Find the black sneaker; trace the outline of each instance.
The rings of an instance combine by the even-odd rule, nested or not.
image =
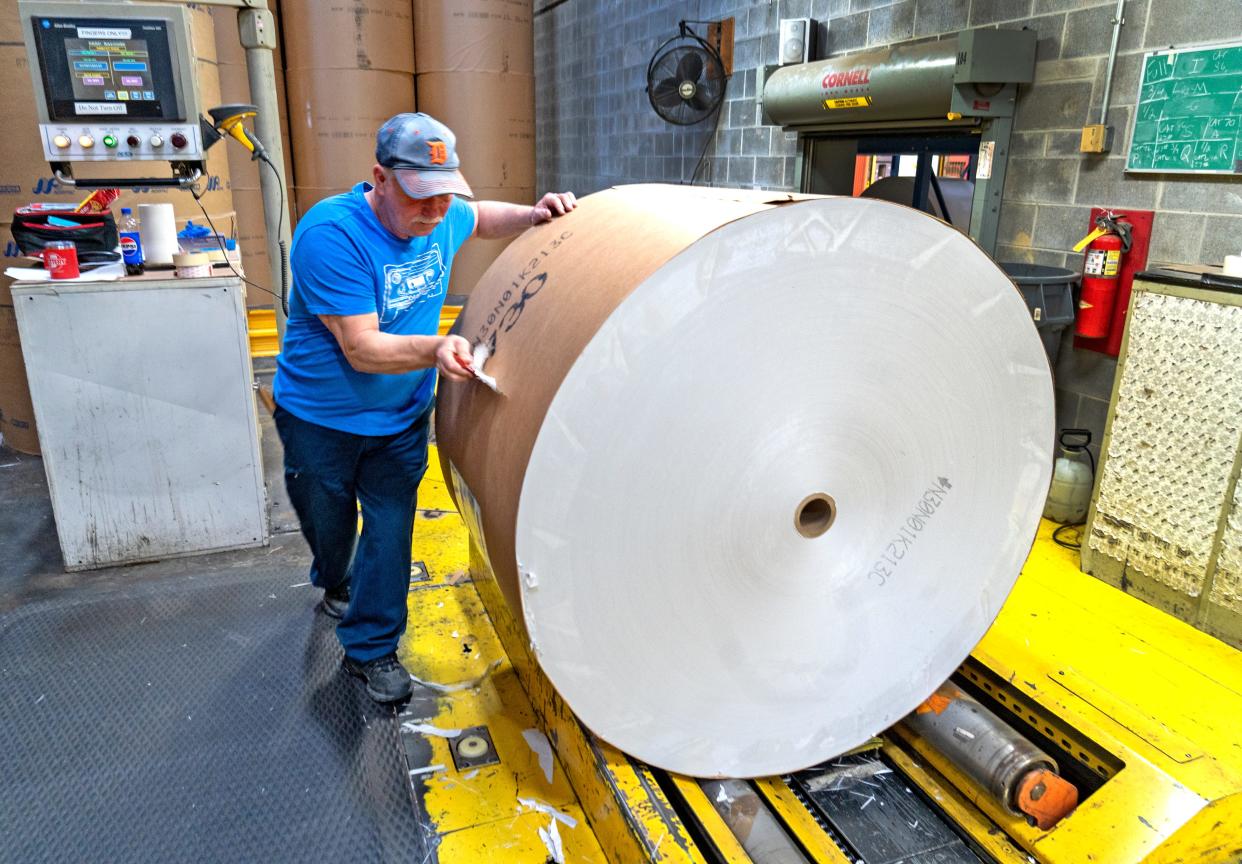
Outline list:
[[[371,661],[364,662],[356,661],[346,655],[343,659],[343,667],[350,674],[365,681],[368,695],[375,701],[381,703],[397,702],[408,698],[412,691],[412,682],[408,672],[393,653]]]
[[[335,588],[325,591],[322,603],[322,608],[325,614],[335,619],[342,619],[347,611],[350,600],[349,582],[345,582]]]

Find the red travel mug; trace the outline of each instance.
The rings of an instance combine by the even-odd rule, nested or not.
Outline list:
[[[69,279],[78,277],[80,273],[75,244],[70,241],[54,241],[46,244],[43,255],[44,266],[51,279]]]

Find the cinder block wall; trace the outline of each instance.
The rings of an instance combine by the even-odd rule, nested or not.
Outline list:
[[[755,97],[756,69],[777,59],[778,19],[809,16],[819,21],[816,57],[821,58],[899,42],[937,38],[975,27],[1033,28],[1039,35],[1035,84],[1022,88],[1003,202],[998,259],[1080,268],[1081,257],[1067,251],[1086,231],[1092,205],[1156,210],[1150,262],[1217,263],[1242,249],[1242,179],[1161,175],[1126,176],[1122,170],[1143,52],[1171,46],[1186,47],[1242,39],[1242,6],[1235,0],[1127,0],[1108,120],[1118,130],[1113,151],[1102,157],[1077,152],[1081,126],[1099,119],[1115,1],[1099,0],[777,0],[768,3],[734,0],[535,0],[537,162],[539,190],[569,188],[582,195],[617,183],[674,182],[780,189],[793,189],[795,136],[761,123]],[[717,131],[710,122],[684,129],[666,124],[651,110],[644,91],[647,60],[683,19],[713,20],[728,16],[736,19],[735,63]],[[1062,345],[1056,378],[1059,425],[1086,426],[1101,438],[1116,362],[1097,353],[1073,350],[1068,334]]]

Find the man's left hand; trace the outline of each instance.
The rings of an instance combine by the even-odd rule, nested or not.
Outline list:
[[[554,218],[564,215],[576,207],[576,198],[572,192],[564,192],[560,193],[548,192],[534,206],[531,213],[531,225],[537,225],[549,221]]]

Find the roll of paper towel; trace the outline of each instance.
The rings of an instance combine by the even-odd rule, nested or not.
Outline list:
[[[692,776],[758,777],[802,769],[857,746],[910,712],[955,670],[991,624],[1020,571],[1038,525],[1053,462],[1054,410],[1049,364],[1024,300],[997,265],[961,232],[915,210],[878,200],[637,185],[589,195],[572,214],[525,232],[489,268],[460,317],[458,333],[494,346],[487,368],[505,395],[468,383],[441,382],[437,436],[457,501],[545,673],[584,724],[611,744],[648,763]]]
[[[172,203],[139,204],[139,232],[145,264],[158,266],[163,265],[172,266],[174,256],[179,250],[174,210]]]

